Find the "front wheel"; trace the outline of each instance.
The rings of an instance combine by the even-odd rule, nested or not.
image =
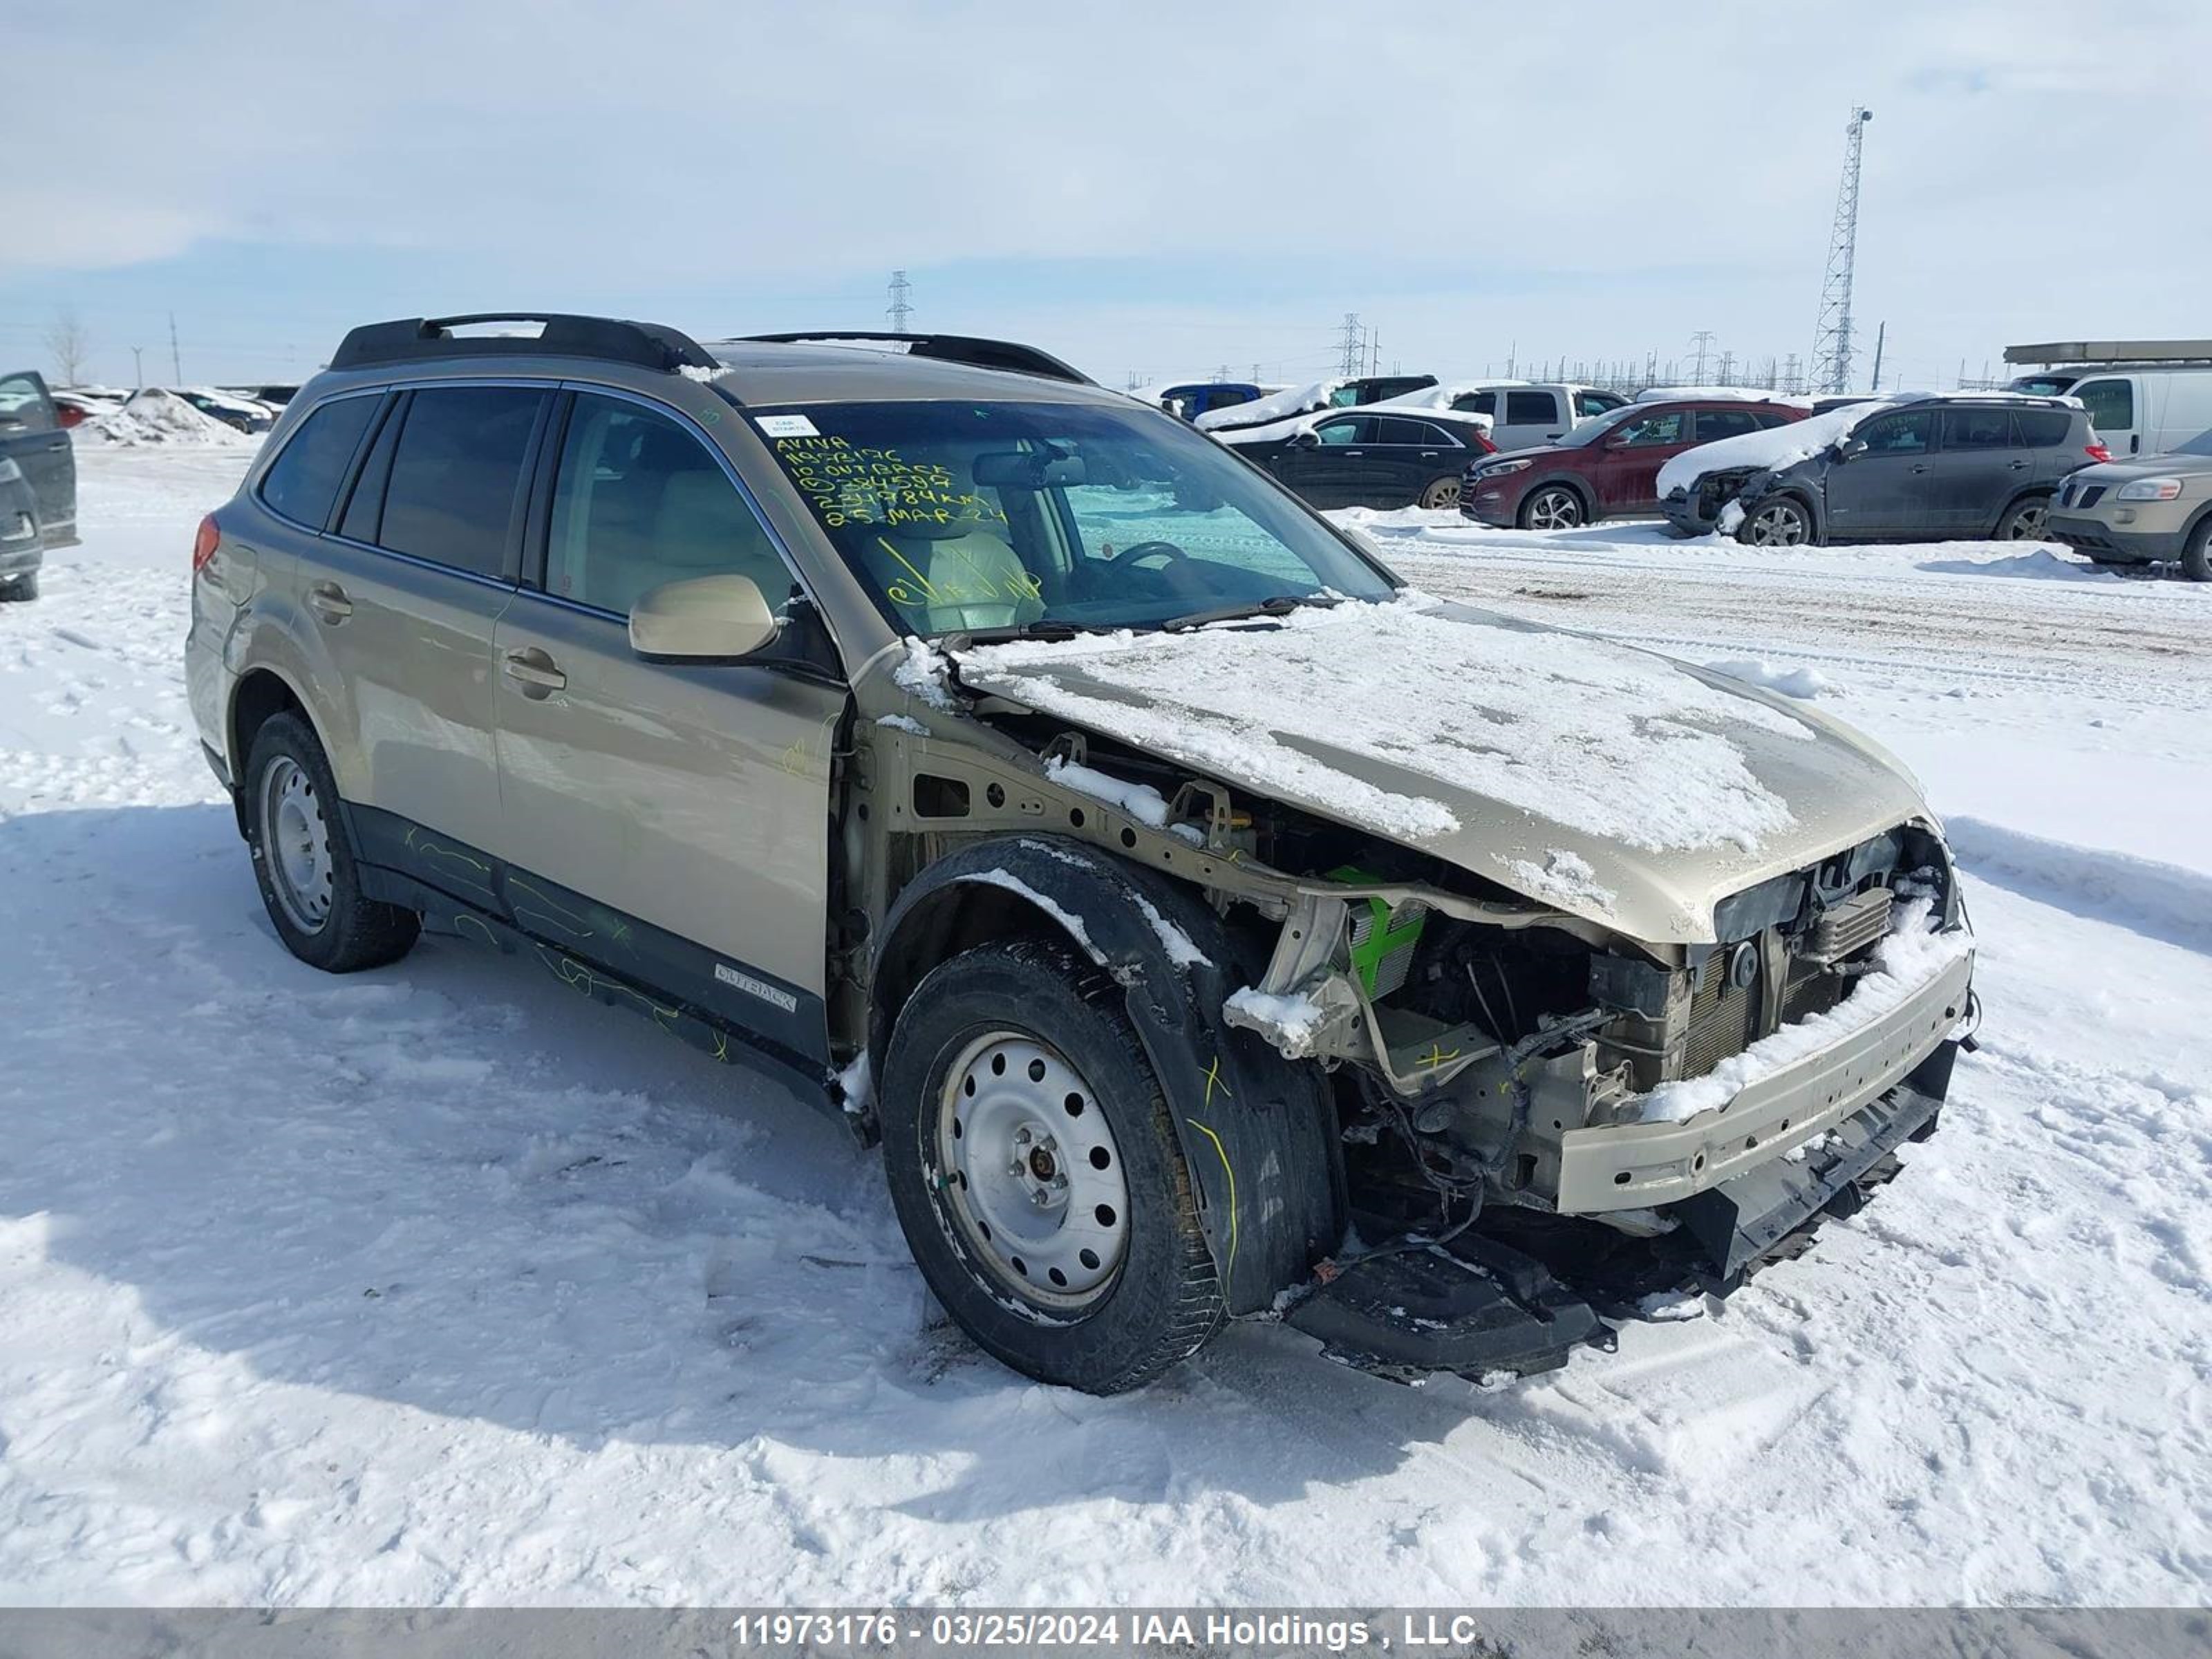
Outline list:
[[[300,716],[287,713],[272,715],[255,734],[246,769],[246,820],[255,874],[268,915],[286,946],[299,959],[331,973],[344,973],[383,965],[406,955],[419,935],[420,920],[415,912],[366,897],[328,761],[313,732]]]
[[[1460,478],[1456,476],[1436,479],[1428,483],[1419,495],[1418,506],[1425,510],[1447,510],[1457,508],[1461,499],[1462,487]]]
[[[1995,538],[2002,541],[2040,541],[2044,538],[2048,511],[2048,501],[2037,496],[2014,504],[2000,521]]]
[[[1790,547],[1806,544],[1813,539],[1813,526],[1808,510],[1800,502],[1786,495],[1767,501],[1748,512],[1736,532],[1736,538],[1743,544],[1761,547]]]
[[[1542,531],[1570,529],[1581,526],[1588,517],[1582,498],[1575,489],[1563,485],[1546,485],[1535,489],[1522,504],[1519,516],[1522,528]]]
[[[27,602],[37,599],[40,591],[39,572],[33,571],[9,580],[0,582],[0,602],[22,601]]]
[[[1121,988],[1056,940],[1022,939],[981,946],[945,962],[924,977],[902,1007],[890,1042],[878,1099],[889,1187],[902,1229],[930,1289],[978,1345],[1012,1368],[1041,1381],[1108,1395],[1142,1385],[1206,1343],[1224,1318],[1222,1289],[1198,1218],[1193,1187],[1158,1079],[1121,1005]]]
[[[2194,581],[2212,581],[2212,515],[2197,525],[2185,546],[2181,563],[2185,576]]]

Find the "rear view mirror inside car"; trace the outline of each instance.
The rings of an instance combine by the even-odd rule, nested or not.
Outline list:
[[[975,457],[971,473],[977,486],[1031,489],[1082,486],[1088,481],[1088,467],[1083,456],[1011,450],[980,453]]]

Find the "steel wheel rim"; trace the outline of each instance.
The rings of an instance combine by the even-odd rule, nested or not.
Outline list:
[[[302,933],[318,933],[327,921],[331,908],[335,867],[329,829],[315,786],[302,767],[289,757],[279,757],[264,770],[260,794],[260,823],[263,854],[271,887],[288,920]]]
[[[2023,509],[2014,516],[2011,527],[2011,540],[2041,539],[2048,510],[2041,507],[2029,507]]]
[[[1001,1029],[966,1043],[943,1076],[935,1116],[936,1184],[941,1208],[958,1241],[1000,1288],[1036,1309],[1063,1314],[1089,1307],[1109,1293],[1127,1254],[1129,1230],[1127,1193],[1117,1144],[1086,1079],[1055,1049],[1027,1034]]]
[[[1571,495],[1558,489],[1547,489],[1539,493],[1530,508],[1531,527],[1541,530],[1555,530],[1578,527],[1581,521],[1579,504]]]
[[[1786,546],[1796,545],[1802,542],[1804,532],[1801,515],[1793,508],[1780,504],[1761,508],[1752,520],[1753,544]]]

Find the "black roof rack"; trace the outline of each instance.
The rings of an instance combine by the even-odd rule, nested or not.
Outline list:
[[[1036,348],[1013,342],[947,334],[906,334],[880,331],[829,330],[775,333],[743,337],[756,343],[789,343],[866,342],[903,346],[904,355],[997,370],[1021,373],[1083,385],[1097,384],[1069,364]]]
[[[718,368],[720,363],[688,336],[664,325],[572,314],[513,313],[400,319],[358,326],[348,332],[329,365],[336,370],[371,365],[483,356],[558,356],[618,362],[668,373],[684,366]],[[537,335],[455,336],[451,331],[459,326],[511,322],[542,325]]]

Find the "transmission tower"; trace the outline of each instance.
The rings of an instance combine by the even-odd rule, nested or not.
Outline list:
[[[1365,343],[1357,313],[1346,313],[1344,319],[1341,348],[1340,372],[1345,378],[1356,378],[1361,374],[1365,355]]]
[[[907,323],[913,309],[908,299],[911,287],[904,269],[894,270],[889,287],[890,303],[886,312],[892,332],[901,334],[908,332]]]
[[[1711,330],[1701,330],[1693,333],[1690,339],[1698,350],[1692,377],[1693,383],[1701,386],[1705,384],[1707,354],[1711,343],[1716,337]]]
[[[1820,305],[1811,379],[1814,390],[1838,395],[1849,390],[1852,362],[1852,296],[1864,126],[1872,119],[1871,109],[1856,106],[1847,124],[1845,152]]]

